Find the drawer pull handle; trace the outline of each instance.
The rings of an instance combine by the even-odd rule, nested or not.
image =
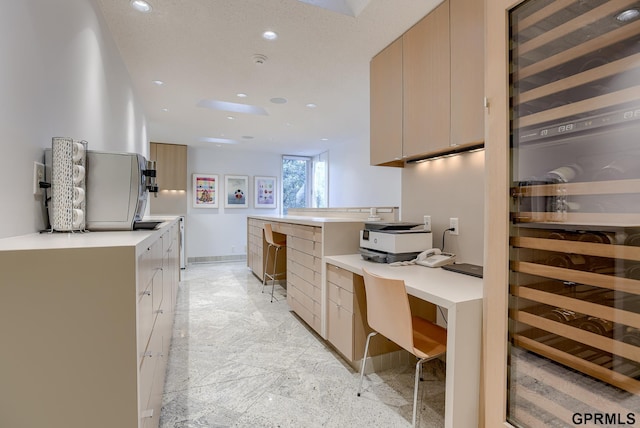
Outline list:
[[[155,312],[158,314],[164,314],[164,310],[162,309],[160,309]]]
[[[144,411],[143,411],[141,415],[142,418],[153,418],[154,409],[148,409]]]
[[[142,292],[142,295],[145,296],[145,295],[147,296],[151,296],[151,294],[152,294],[150,290],[146,290]]]

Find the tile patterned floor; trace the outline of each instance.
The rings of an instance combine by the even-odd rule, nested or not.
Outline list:
[[[275,288],[279,300],[271,304],[269,294],[261,292],[262,285],[243,262],[191,265],[184,272],[179,293],[160,423],[160,428],[246,427],[410,427],[413,389],[413,365],[368,375],[365,380],[363,396],[357,397],[358,374],[318,336],[290,311],[282,290]],[[444,405],[444,365],[438,360],[425,364],[425,381],[420,384],[418,427],[443,427]]]

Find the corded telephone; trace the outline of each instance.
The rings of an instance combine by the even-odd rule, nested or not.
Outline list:
[[[438,267],[454,263],[455,259],[455,254],[443,252],[437,248],[427,250],[419,254],[416,259],[416,264],[429,267]]]
[[[454,263],[456,256],[455,254],[443,252],[437,248],[433,248],[420,253],[416,258],[410,261],[391,263],[390,266],[402,266],[416,264],[428,267],[439,267]]]

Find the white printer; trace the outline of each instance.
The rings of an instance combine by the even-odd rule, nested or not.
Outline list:
[[[381,263],[390,263],[400,261],[405,261],[414,259],[420,253],[433,247],[432,233],[423,229],[423,224],[419,223],[397,222],[384,223],[384,222],[365,223],[365,229],[360,231],[360,252],[363,259]]]

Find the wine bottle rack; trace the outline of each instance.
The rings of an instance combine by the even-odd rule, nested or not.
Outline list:
[[[636,142],[640,130],[640,18],[627,22],[615,18],[625,9],[640,6],[636,0],[617,0],[605,2],[530,0],[517,9],[511,22],[511,196],[510,229],[509,337],[511,345],[523,348],[634,394],[640,394],[640,148]]]

